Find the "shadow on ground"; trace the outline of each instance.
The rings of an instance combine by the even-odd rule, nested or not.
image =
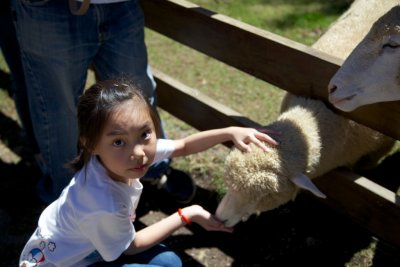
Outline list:
[[[352,223],[350,219],[316,201],[309,195],[301,194],[296,200],[275,210],[251,217],[247,222],[239,223],[232,234],[206,231],[196,225],[187,227],[193,234],[180,233],[169,237],[165,242],[180,253],[186,266],[208,266],[212,267],[229,266],[289,266],[293,265],[316,266],[344,266],[351,261],[351,266],[400,266],[400,249],[377,240],[374,257],[364,255],[363,250],[369,247],[374,238],[360,226]],[[28,146],[21,135],[14,134],[19,131],[18,125],[0,114],[1,127],[0,132],[1,139],[13,152],[18,154],[22,159],[18,164],[0,162],[0,229],[1,233],[0,244],[1,266],[17,266],[20,251],[34,229],[43,206],[36,200],[35,185],[40,175]],[[171,214],[180,206],[162,191],[146,184],[138,211],[138,218],[159,211],[165,214]],[[197,203],[214,212],[218,202],[218,195],[208,188],[199,187],[193,203]],[[385,173],[389,178],[382,178],[389,188],[398,188],[400,180],[392,173],[400,156],[396,154],[384,161]],[[136,227],[140,228],[146,226],[138,220]],[[195,256],[187,252],[194,249]],[[375,174],[383,172],[378,169]]]
[[[180,252],[187,266],[224,266],[217,263],[226,261],[215,259],[210,256],[203,257],[205,262],[199,262],[185,253],[188,248],[207,248],[214,247],[221,251],[231,259],[229,266],[344,266],[349,262],[353,266],[400,266],[400,249],[376,240],[375,254],[372,259],[362,254],[362,250],[369,247],[375,239],[368,232],[358,225],[354,224],[347,218],[327,207],[310,196],[303,194],[298,197],[295,202],[289,203],[275,210],[250,217],[250,219],[237,225],[233,234],[224,233],[208,232],[195,225],[188,226],[195,234],[173,236],[166,240],[169,245]],[[155,210],[159,209],[167,214],[173,213],[179,205],[165,201],[169,196],[163,196],[155,190],[147,189],[144,195],[147,205],[146,209]],[[218,196],[213,192],[200,188],[194,202],[202,205],[212,211],[216,210]],[[162,199],[156,199],[158,195]]]

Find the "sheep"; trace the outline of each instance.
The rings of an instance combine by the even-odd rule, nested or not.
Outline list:
[[[292,95],[288,93],[284,98],[281,105],[281,113],[275,121],[265,127],[283,134],[279,138],[280,145],[275,148],[271,147],[272,152],[268,153],[263,152],[253,146],[252,152],[244,153],[234,148],[226,158],[225,167],[224,182],[227,188],[227,192],[218,205],[215,215],[228,226],[233,226],[239,222],[247,219],[250,215],[274,209],[294,199],[300,189],[308,190],[318,197],[326,197],[312,182],[312,179],[341,166],[351,167],[365,159],[364,165],[372,168],[379,163],[380,159],[389,152],[396,140],[334,113],[322,101]],[[342,47],[330,45],[336,40],[340,40],[341,30],[348,33],[349,29],[354,30],[351,26],[343,27],[344,19],[347,23],[354,16],[356,20],[360,20],[359,12],[355,12],[353,8],[360,9],[360,3],[366,0],[360,0],[354,2],[350,8],[312,47],[340,58],[344,58],[351,50],[362,35],[353,34],[354,38],[353,45],[347,44]],[[365,11],[376,5],[375,1],[368,6],[363,6]],[[365,31],[361,26],[360,32]],[[368,19],[364,15],[363,20]]]
[[[288,95],[283,104],[287,106],[277,120],[266,126],[267,129],[281,132],[282,136],[278,136],[279,147],[271,147],[272,152],[267,153],[253,147],[252,152],[243,153],[236,149],[232,150],[226,158],[224,180],[228,190],[218,206],[215,215],[228,226],[233,226],[241,220],[245,220],[254,213],[267,211],[278,207],[288,202],[296,196],[299,187],[310,191],[319,197],[325,197],[310,180],[341,166],[352,166],[366,155],[372,155],[366,165],[372,167],[379,162],[380,158],[388,152],[394,143],[393,139],[385,136],[371,129],[336,114],[328,108],[322,101],[306,98]]]
[[[374,103],[400,100],[400,59],[400,6],[396,5],[376,21],[364,39],[360,42],[346,59],[336,73],[331,79],[328,86],[329,100],[336,108],[347,112],[352,111],[361,106]]]

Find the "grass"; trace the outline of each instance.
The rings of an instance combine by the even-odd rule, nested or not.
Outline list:
[[[237,19],[252,25],[275,33],[289,38],[307,45],[311,45],[320,35],[348,6],[350,1],[324,1],[302,0],[297,1],[289,0],[280,1],[280,0],[265,1],[255,0],[251,0],[241,1],[240,5],[237,1],[228,0],[224,1],[195,0],[193,2],[199,5]]]

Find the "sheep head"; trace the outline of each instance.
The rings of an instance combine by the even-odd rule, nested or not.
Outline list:
[[[296,196],[298,187],[305,188],[323,196],[317,188],[303,182],[304,175],[297,175],[291,172],[287,169],[283,169],[278,153],[271,153],[265,152],[253,145],[252,152],[243,153],[235,148],[228,156],[225,163],[225,173],[224,175],[225,183],[228,188],[227,192],[219,204],[215,215],[228,226],[232,226],[236,224],[240,221],[245,221],[250,215],[274,209],[288,202]]]
[[[329,97],[329,101],[337,108],[347,112],[352,111],[361,106],[374,103],[380,102],[400,100],[400,41],[400,6],[396,6],[389,11],[374,23],[368,34],[365,37],[355,48],[343,63],[331,80],[328,86]]]

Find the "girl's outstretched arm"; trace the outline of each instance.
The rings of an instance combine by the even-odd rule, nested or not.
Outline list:
[[[139,253],[161,242],[175,231],[189,222],[193,222],[198,224],[208,231],[217,231],[232,232],[234,228],[225,227],[223,223],[218,220],[215,216],[198,205],[193,205],[183,208],[180,215],[176,212],[164,219],[137,232],[134,240],[124,253],[130,255]]]
[[[208,149],[218,144],[228,141],[232,141],[239,150],[246,152],[251,150],[249,144],[253,143],[261,148],[265,151],[269,150],[267,145],[263,142],[265,142],[273,146],[275,146],[279,144],[267,134],[253,128],[241,127],[231,127],[216,129],[199,132],[178,140],[175,140],[175,146],[176,148],[171,157],[184,156],[200,152]]]

